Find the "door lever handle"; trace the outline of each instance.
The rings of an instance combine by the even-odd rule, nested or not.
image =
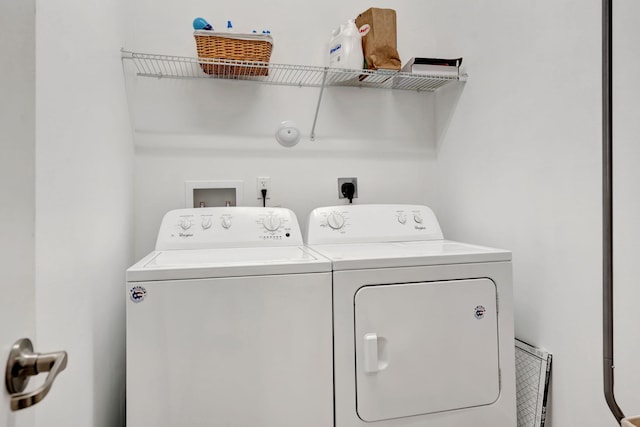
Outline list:
[[[10,395],[10,402],[11,410],[15,411],[29,407],[41,401],[48,393],[57,375],[67,367],[67,353],[63,351],[42,354],[34,352],[32,343],[27,337],[16,341],[10,352],[6,367],[5,382],[6,388]],[[34,391],[23,393],[27,386],[30,377],[37,375],[42,372],[49,372],[43,385]]]

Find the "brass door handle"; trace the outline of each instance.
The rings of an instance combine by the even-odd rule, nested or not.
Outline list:
[[[10,406],[13,411],[29,407],[41,401],[48,393],[57,375],[66,368],[67,362],[67,353],[64,351],[42,354],[33,352],[33,346],[31,341],[27,337],[16,341],[10,352],[6,367],[5,383],[6,388],[10,395]],[[49,372],[44,384],[39,388],[31,392],[23,393],[28,383],[30,377],[37,375],[42,372]]]

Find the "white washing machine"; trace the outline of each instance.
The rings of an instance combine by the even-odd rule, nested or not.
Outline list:
[[[163,219],[154,251],[127,270],[126,298],[127,330],[127,426],[134,427],[218,426],[223,427],[328,427],[333,426],[331,263],[304,247],[297,219],[293,212],[280,208],[247,208],[234,207],[171,210]]]
[[[516,405],[512,295],[511,252],[445,240],[435,216],[426,206],[392,205],[350,205],[319,208],[310,214],[306,239],[309,247],[332,261],[333,275],[335,427],[454,427],[467,426],[490,427],[516,427]]]

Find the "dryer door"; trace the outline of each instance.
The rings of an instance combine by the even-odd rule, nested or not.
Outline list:
[[[358,416],[365,421],[375,421],[491,404],[497,400],[500,390],[498,349],[497,294],[495,283],[487,278],[477,279],[371,286],[362,287],[355,296],[356,390]]]

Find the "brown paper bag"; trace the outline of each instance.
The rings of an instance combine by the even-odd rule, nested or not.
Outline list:
[[[379,69],[401,70],[401,63],[397,49],[396,26],[396,11],[392,9],[370,8],[359,15],[356,19],[356,24],[363,36],[364,69]],[[367,23],[369,28],[367,33]]]

